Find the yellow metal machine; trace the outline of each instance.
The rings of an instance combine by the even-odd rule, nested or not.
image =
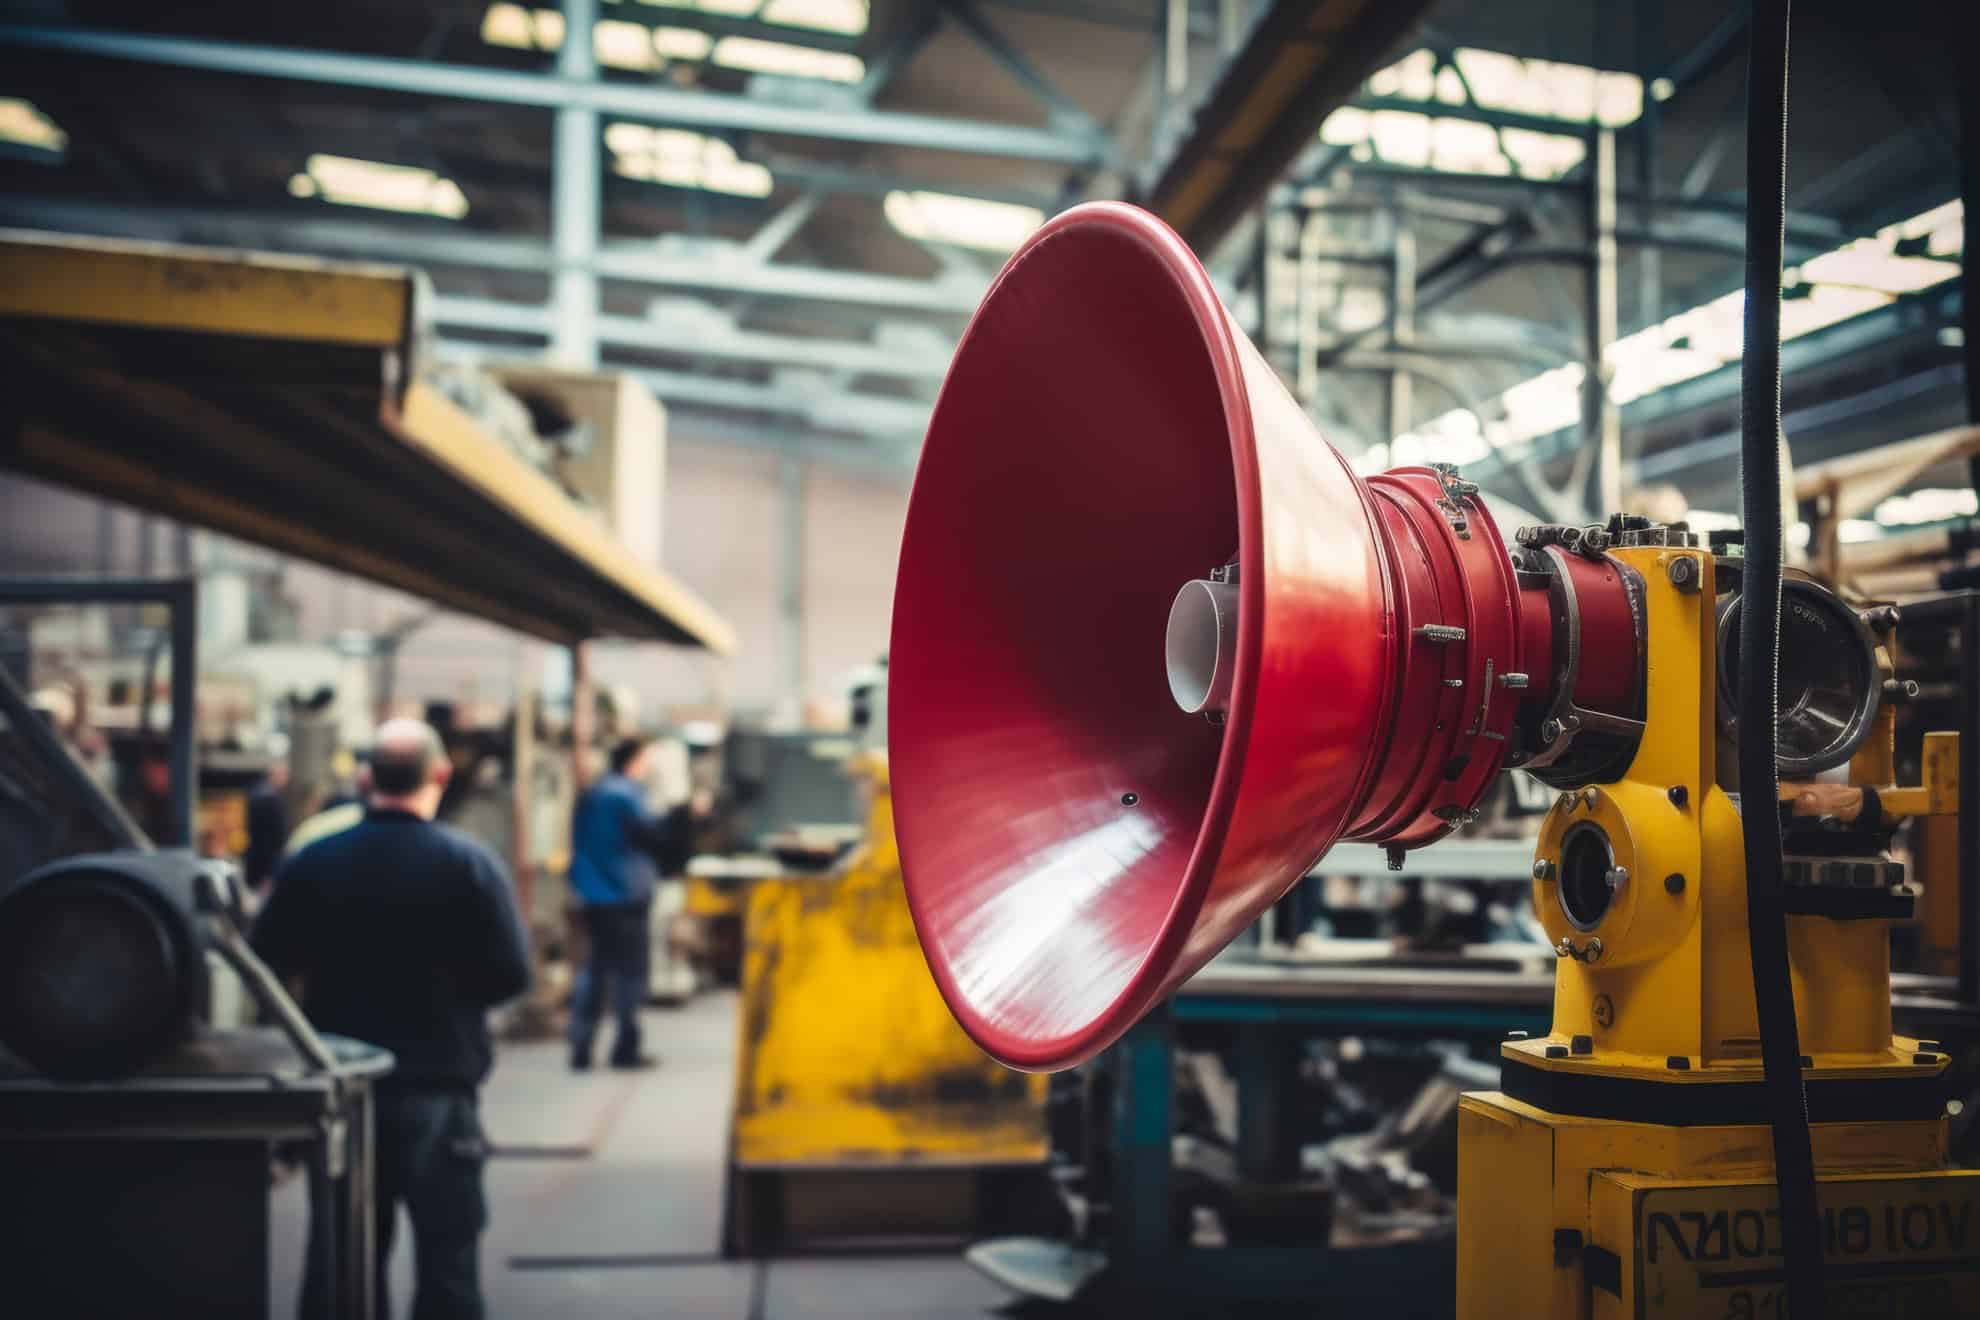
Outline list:
[[[881,1233],[965,1233],[1004,1222],[1038,1185],[1048,1151],[1045,1111],[1047,1078],[1007,1070],[987,1057],[954,1022],[924,962],[902,887],[885,753],[867,752],[853,763],[870,799],[864,843],[832,872],[757,880],[750,886],[746,919],[730,1191],[724,1241],[733,1252],[756,1253],[788,1240]]]
[[[1562,794],[1544,823],[1534,869],[1533,904],[1561,956],[1551,1033],[1504,1044],[1502,1090],[1465,1096],[1459,1116],[1459,1317],[1774,1317],[1786,1315],[1783,1258],[1749,946],[1740,807],[1721,786],[1715,713],[1715,616],[1713,555],[1693,548],[1643,546],[1610,552],[1642,579],[1646,645],[1644,735],[1622,779]],[[1830,1315],[1980,1316],[1980,1170],[1951,1170],[1941,1081],[1950,1061],[1936,1043],[1891,1034],[1889,920],[1871,907],[1860,916],[1790,915],[1788,936],[1826,1248]],[[1889,703],[1850,764],[1850,783],[1875,787],[1886,816],[1950,815],[1957,811],[1957,734],[1928,735],[1922,787],[1893,787]],[[1853,800],[1845,785],[1783,785],[1815,810]],[[1870,859],[1838,859],[1821,866],[1889,865]]]

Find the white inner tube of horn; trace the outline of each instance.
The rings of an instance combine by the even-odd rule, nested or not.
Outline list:
[[[1221,713],[1228,708],[1236,665],[1238,596],[1237,585],[1197,578],[1184,584],[1173,601],[1166,632],[1166,666],[1171,695],[1180,709],[1189,714]]]

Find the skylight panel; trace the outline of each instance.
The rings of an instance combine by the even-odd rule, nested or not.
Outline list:
[[[883,204],[884,215],[898,232],[912,239],[1004,253],[1014,250],[1045,219],[1041,209],[942,193],[896,191],[888,193]]]
[[[1586,148],[1581,138],[1521,129],[1498,129],[1473,121],[1413,111],[1385,109],[1371,111],[1351,106],[1336,110],[1321,124],[1320,137],[1329,144],[1351,146],[1357,159],[1446,172],[1549,180],[1561,178],[1582,162]]]
[[[1881,236],[1861,239],[1805,263],[1798,269],[1799,281],[1819,285],[1844,285],[1876,290],[1889,294],[1914,292],[1958,275],[1960,267],[1957,261],[1934,260],[1927,257],[1899,257],[1894,250],[1895,235],[1893,226],[1891,241]]]
[[[1959,274],[1963,242],[1963,204],[1955,200],[1812,259],[1789,274],[1782,310],[1782,337],[1785,342],[1890,304],[1897,295],[1929,288]],[[1736,361],[1742,351],[1744,291],[1736,290],[1615,341],[1607,354],[1613,398],[1621,405]],[[1579,420],[1583,368],[1570,363],[1510,387],[1498,400],[1504,419],[1487,421],[1484,439],[1495,448],[1558,432]],[[1374,446],[1353,462],[1357,471],[1373,472],[1395,463],[1433,460],[1463,462],[1476,458],[1477,425],[1468,412],[1454,409],[1383,446]]]
[[[1970,517],[1980,513],[1980,496],[1970,487],[1955,488],[1925,488],[1885,499],[1876,506],[1872,515],[1875,522],[1885,526],[1908,526],[1940,522],[1959,517]]]
[[[1612,127],[1626,126],[1641,116],[1644,90],[1638,75],[1561,62],[1522,58],[1495,51],[1459,47],[1452,54],[1452,63],[1440,66],[1432,50],[1419,49],[1370,77],[1366,89],[1375,95],[1428,103],[1463,104],[1580,124],[1593,122]]]
[[[291,176],[288,187],[290,194],[299,198],[317,198],[335,204],[410,213],[423,213],[458,220],[470,209],[465,195],[454,181],[426,168],[421,168],[320,153],[309,156],[304,171]]]
[[[58,155],[66,151],[68,136],[56,123],[32,103],[22,98],[0,97],[0,142],[37,149]]]

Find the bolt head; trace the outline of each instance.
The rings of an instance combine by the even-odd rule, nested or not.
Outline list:
[[[1688,800],[1688,789],[1684,784],[1670,786],[1667,790],[1667,798],[1674,806],[1681,807],[1685,806]]]
[[[1698,565],[1696,560],[1688,556],[1673,558],[1667,567],[1667,576],[1670,582],[1681,590],[1689,590],[1697,585],[1699,577]]]
[[[1539,733],[1543,743],[1552,743],[1558,739],[1562,730],[1560,722],[1554,719],[1547,719],[1541,723]]]
[[[1685,877],[1680,873],[1672,873],[1665,877],[1664,883],[1667,893],[1675,895],[1682,893],[1686,885]]]

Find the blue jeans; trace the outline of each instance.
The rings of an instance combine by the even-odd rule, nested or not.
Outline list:
[[[589,1064],[593,1040],[605,1006],[606,984],[610,980],[617,1024],[611,1059],[614,1063],[630,1063],[640,1056],[639,1012],[647,991],[650,955],[649,904],[590,905],[582,909],[590,943],[589,955],[575,982],[568,1037],[574,1062]]]
[[[479,1239],[489,1220],[483,1178],[487,1149],[474,1092],[464,1091],[383,1091],[376,1097],[376,1279],[378,1320],[389,1320],[388,1271],[399,1203],[405,1203],[413,1226],[415,1273],[414,1320],[481,1320],[485,1313],[478,1268]],[[302,1300],[303,1317],[322,1314],[316,1252],[310,1250]]]

